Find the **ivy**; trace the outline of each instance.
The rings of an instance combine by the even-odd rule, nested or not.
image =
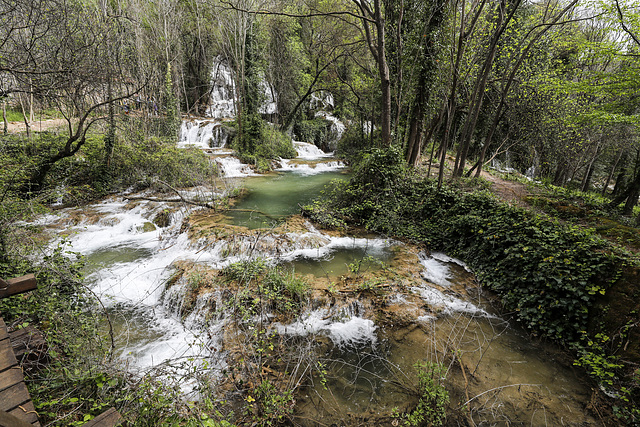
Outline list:
[[[354,176],[349,184],[340,184],[325,193],[329,201],[315,203],[305,208],[306,214],[327,224],[344,221],[379,232],[408,238],[428,244],[431,249],[443,251],[462,259],[473,268],[482,284],[499,294],[506,311],[514,313],[516,319],[533,333],[552,338],[568,346],[582,341],[582,331],[586,331],[596,299],[604,294],[616,276],[621,262],[611,251],[607,242],[588,230],[563,224],[553,219],[502,203],[486,190],[470,192],[453,186],[438,187],[432,180],[415,177],[405,170],[397,149],[369,151],[355,170]]]

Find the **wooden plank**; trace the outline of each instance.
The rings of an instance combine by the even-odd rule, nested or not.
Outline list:
[[[30,401],[30,397],[26,386],[23,381],[5,390],[0,393],[0,410],[5,411],[10,411]]]
[[[10,368],[17,365],[17,358],[16,360],[9,338],[4,340],[0,341],[0,372]]]
[[[93,419],[84,424],[83,423],[83,427],[112,427],[118,425],[122,420],[122,416],[112,407],[103,413],[99,415]]]
[[[19,365],[11,368],[0,373],[0,393],[5,390],[19,383],[24,381],[23,373]]]
[[[40,426],[37,413],[34,405],[32,401],[30,401],[25,403],[10,411],[9,413],[23,420],[29,422],[33,426]]]
[[[32,424],[21,419],[12,414],[8,413],[4,411],[0,411],[0,427],[33,427]]]
[[[8,334],[6,325],[3,319],[0,316],[0,341],[4,340],[4,339],[8,338]]]
[[[9,333],[9,336],[14,353],[17,359],[21,360],[25,353],[34,353],[30,359],[39,360],[43,358],[46,351],[46,342],[42,333],[31,325],[26,327]]]
[[[21,293],[27,292],[36,289],[37,285],[35,275],[31,274],[24,276],[7,280],[2,282],[0,289],[0,298],[3,298]]]

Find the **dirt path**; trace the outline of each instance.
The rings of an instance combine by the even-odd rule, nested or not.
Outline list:
[[[31,130],[33,131],[40,132],[67,125],[67,121],[64,119],[51,119],[49,120],[33,121],[31,124]],[[24,122],[8,122],[8,133],[18,133],[26,131],[26,126]]]
[[[506,180],[493,175],[483,170],[481,173],[481,177],[492,183],[492,191],[502,198],[504,201],[522,206],[526,205],[528,204],[524,201],[529,192],[526,185],[519,182]]]

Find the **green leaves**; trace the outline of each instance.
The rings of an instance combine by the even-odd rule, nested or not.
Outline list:
[[[473,268],[482,284],[499,293],[506,311],[513,311],[518,321],[534,332],[567,343],[576,342],[580,335],[579,331],[586,330],[590,311],[598,296],[604,295],[617,267],[617,260],[606,253],[609,244],[580,227],[572,227],[497,201],[490,193],[482,191],[470,193],[451,187],[438,188],[432,181],[411,177],[398,166],[392,151],[382,152],[374,151],[365,156],[350,183],[332,194],[332,199],[322,207],[324,216],[330,213],[340,218],[349,218],[352,222],[382,233],[401,236],[428,243],[431,250],[441,250],[462,259]]]

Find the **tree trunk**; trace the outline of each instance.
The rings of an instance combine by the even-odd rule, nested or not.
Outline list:
[[[476,81],[474,91],[469,106],[469,113],[463,129],[458,157],[456,160],[456,166],[453,173],[453,177],[460,177],[463,173],[469,149],[470,143],[474,133],[479,114],[484,101],[484,93],[492,69],[492,65],[498,48],[498,42],[504,31],[514,15],[520,4],[520,0],[516,0],[509,15],[505,19],[507,4],[506,0],[501,0],[497,7],[498,19],[496,24],[497,28],[492,37],[483,65]]]
[[[602,190],[601,195],[604,196],[606,195],[606,191],[612,178],[623,155],[624,151],[620,151],[613,165],[609,174],[608,175],[605,183]]]
[[[381,9],[380,0],[374,0],[375,18],[377,31],[378,63],[378,67],[381,80],[381,92],[382,97],[381,102],[381,131],[382,143],[385,147],[391,145],[391,93],[390,74],[388,64],[386,59],[385,26],[384,20]]]
[[[618,207],[620,203],[625,202],[625,205],[623,209],[623,215],[631,215],[634,207],[637,203],[640,192],[640,169],[638,159],[636,159],[636,166],[634,172],[633,179],[626,187],[623,192],[622,190],[610,203],[609,206],[614,209]]]
[[[8,132],[8,124],[6,112],[6,101],[4,101],[3,104],[3,133],[5,136]]]
[[[108,127],[107,132],[104,139],[105,149],[105,165],[109,168],[112,156],[112,155],[115,144],[115,115],[113,99],[112,80],[110,75],[107,82],[108,98],[109,101],[108,106]]]
[[[391,142],[391,93],[390,74],[386,56],[385,23],[382,11],[380,0],[374,0],[374,8],[372,12],[368,2],[357,0],[353,0],[363,14],[362,21],[369,49],[377,65],[381,88],[381,137],[383,146],[389,146]],[[376,31],[376,41],[374,42],[369,23],[374,24]]]
[[[30,123],[27,116],[22,98],[20,94],[19,99],[21,108],[25,125],[26,129],[27,138],[30,138],[31,134],[31,130]]]
[[[565,160],[560,160],[558,163],[555,174],[553,182],[554,185],[560,186],[564,186],[564,185],[566,181],[567,169],[567,165]]]
[[[426,102],[426,94],[427,78],[425,70],[423,69],[420,74],[413,107],[411,112],[409,128],[409,134],[406,157],[408,164],[414,166],[418,163],[422,144],[422,136],[424,112],[424,106]]]
[[[624,207],[622,213],[624,215],[632,215],[633,211],[633,208],[637,205],[638,199],[640,195],[640,175],[638,175],[633,185],[632,185]]]

